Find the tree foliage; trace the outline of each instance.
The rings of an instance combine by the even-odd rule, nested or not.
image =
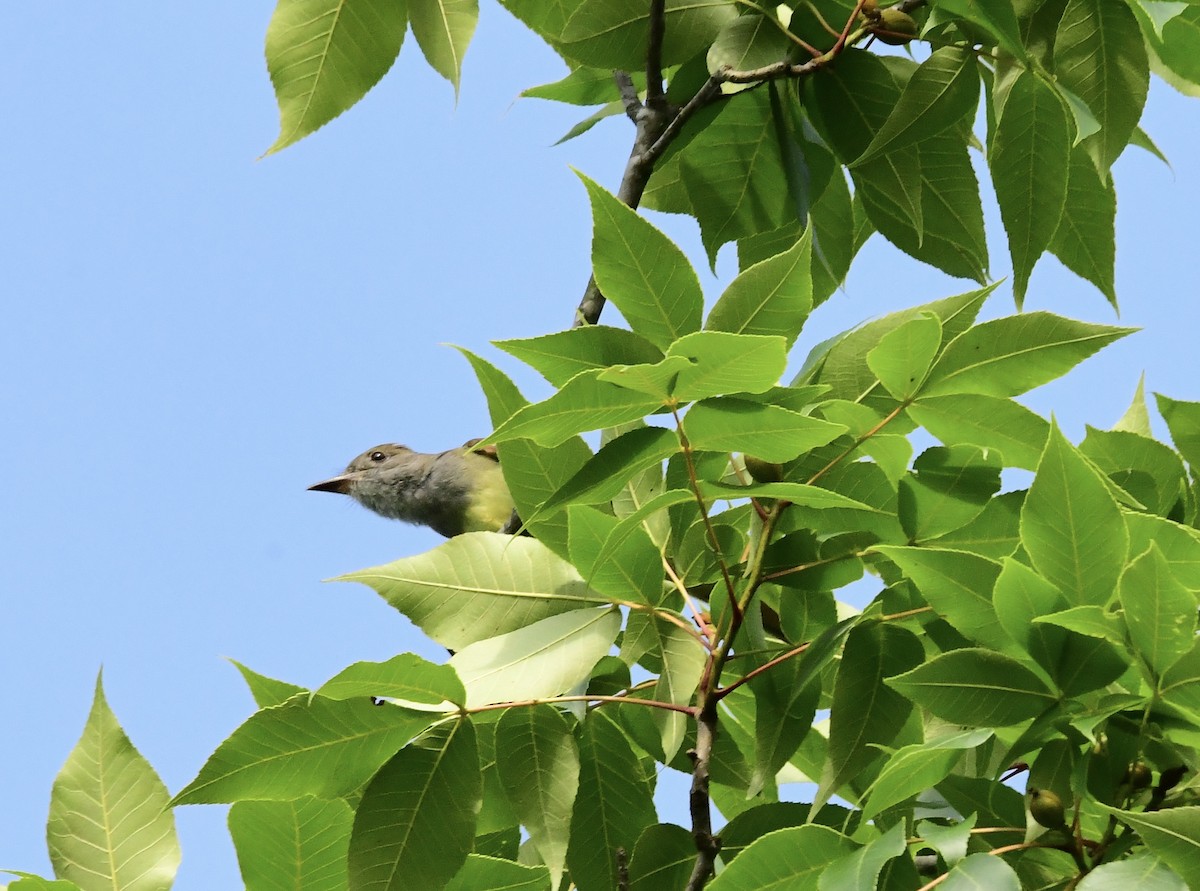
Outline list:
[[[548,399],[530,404],[501,368],[465,352],[486,396],[505,474],[531,538],[471,532],[426,553],[351,574],[454,653],[443,666],[410,655],[352,665],[312,692],[241,669],[260,708],[221,745],[171,804],[232,803],[229,824],[248,889],[669,889],[1022,888],[1200,887],[1200,644],[1196,635],[1200,584],[1200,404],[1157,397],[1173,443],[1154,440],[1141,388],[1119,425],[1074,442],[1015,398],[1059,377],[1131,329],[1036,312],[975,321],[992,288],[973,150],[980,150],[1002,212],[1018,308],[1038,258],[1050,251],[1115,305],[1112,164],[1129,144],[1157,151],[1138,125],[1152,70],[1186,93],[1200,91],[1200,5],[1139,0],[907,0],[882,11],[873,1],[815,0],[770,8],[721,0],[502,0],[503,5],[564,58],[569,74],[526,95],[597,109],[573,133],[625,112],[638,124],[629,169],[616,194],[583,177],[594,225],[592,280],[571,330],[497,344],[556,388]],[[390,68],[409,25],[430,66],[457,86],[478,7],[457,0],[280,0],[267,35],[267,62],[282,112],[278,151],[355,104]],[[168,888],[179,856],[164,789],[121,732],[99,693],[82,740],[55,785],[49,826],[57,883],[26,875],[9,888]],[[876,230],[903,252],[979,287],[861,324],[820,345],[804,342],[805,320],[843,281],[858,248]],[[699,275],[680,249],[634,209],[639,204],[696,218],[710,264],[723,244],[737,243],[739,273],[706,313]],[[656,807],[655,787],[664,769],[691,775],[689,794]],[[781,801],[781,786],[808,781],[803,803]],[[607,300],[625,325],[596,324]],[[799,374],[782,381],[789,360],[806,353]],[[913,56],[879,50],[912,39]]]

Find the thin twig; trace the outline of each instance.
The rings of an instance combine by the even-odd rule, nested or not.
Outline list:
[[[473,714],[486,711],[516,707],[530,707],[535,705],[571,702],[597,702],[624,703],[674,711],[693,716],[698,712],[695,707],[618,695],[582,694],[584,695],[570,695],[487,704],[463,709],[464,714]]]
[[[811,640],[794,648],[754,668],[730,684],[715,691],[715,694],[719,699],[727,695],[756,676],[761,674],[779,664],[805,652],[811,645]]]

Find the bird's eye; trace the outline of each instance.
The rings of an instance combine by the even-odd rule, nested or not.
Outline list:
[[[369,456],[371,461],[376,462],[380,462],[385,460],[386,456],[382,451],[375,450]]]

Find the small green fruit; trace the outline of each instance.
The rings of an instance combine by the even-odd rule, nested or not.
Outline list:
[[[873,29],[878,39],[887,44],[896,46],[905,44],[912,40],[917,34],[919,29],[916,21],[906,13],[894,8],[880,9],[878,22]]]
[[[1035,788],[1029,788],[1029,810],[1035,821],[1047,829],[1059,829],[1065,827],[1065,812],[1063,803],[1057,794],[1049,790],[1042,790]]]
[[[783,468],[779,463],[769,462],[750,455],[744,455],[745,467],[750,475],[756,482],[763,483],[779,482],[783,480]]]

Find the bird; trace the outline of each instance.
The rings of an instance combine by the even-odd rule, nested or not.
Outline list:
[[[342,474],[309,486],[309,490],[344,494],[381,516],[427,527],[448,538],[469,532],[503,530],[513,517],[514,503],[500,467],[495,446],[476,447],[481,440],[471,439],[461,447],[437,453],[422,453],[396,443],[377,445],[354,458]]]

